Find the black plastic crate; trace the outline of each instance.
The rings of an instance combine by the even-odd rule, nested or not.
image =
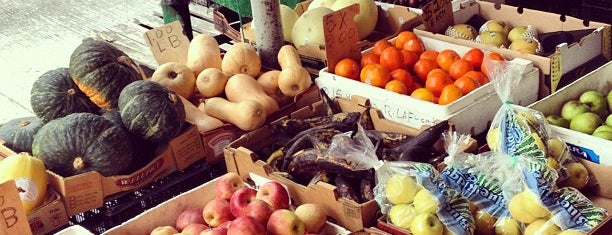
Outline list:
[[[587,5],[583,5],[582,8],[582,14],[584,18],[589,20],[592,21],[610,24],[612,24],[612,8],[606,8],[598,6]]]
[[[582,5],[594,6],[599,7],[605,9],[612,10],[612,1],[608,0],[582,0]]]
[[[69,218],[69,225],[73,225],[77,224],[83,226],[93,233],[99,234],[132,218],[147,210],[180,194],[207,182],[227,172],[224,162],[211,165],[206,164],[203,160],[195,163],[182,171],[178,171],[155,181],[141,189],[116,195],[112,195],[105,199],[104,206],[72,216]]]

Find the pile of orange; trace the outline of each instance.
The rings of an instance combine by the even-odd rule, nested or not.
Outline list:
[[[472,48],[462,56],[452,49],[438,51],[426,49],[420,38],[410,31],[403,31],[398,34],[394,41],[380,40],[375,43],[370,51],[362,55],[360,62],[346,57],[338,62],[335,68],[334,73],[340,76],[346,77],[394,92],[411,96],[415,98],[443,105],[451,103],[481,86],[489,82],[482,64],[482,60],[505,60],[503,56],[494,52],[486,53],[477,48]]]

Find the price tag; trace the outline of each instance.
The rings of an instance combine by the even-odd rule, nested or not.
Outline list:
[[[158,64],[160,65],[167,62],[178,62],[184,64],[186,63],[188,47],[190,42],[186,35],[184,35],[182,26],[178,20],[159,27],[157,27],[145,32],[144,36],[145,40]]]
[[[359,38],[358,27],[353,17],[360,12],[359,4],[354,4],[324,16],[323,23],[325,42],[325,46],[328,68],[331,73],[334,73],[334,67],[338,61],[344,58],[352,58],[360,62],[361,53],[357,45]]]
[[[551,93],[555,92],[561,79],[562,75],[562,65],[561,56],[559,53],[555,52],[550,57],[551,61],[550,76],[550,91]]]
[[[422,7],[422,15],[421,15],[423,23],[427,31],[438,33],[443,33],[447,27],[453,25],[454,23],[452,4],[451,0],[434,0]]]

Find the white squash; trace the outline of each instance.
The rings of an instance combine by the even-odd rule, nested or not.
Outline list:
[[[319,8],[314,8],[303,13],[296,21],[292,30],[291,36],[293,44],[297,47],[306,46],[304,45],[311,44],[318,45],[322,47],[325,47],[325,42],[323,24],[323,16],[333,12],[330,8],[318,7]]]
[[[360,13],[356,15],[354,19],[359,29],[359,35],[360,39],[363,39],[369,35],[374,29],[377,23],[378,15],[378,9],[376,5],[374,0],[336,0],[331,9],[335,11],[339,10],[354,4],[359,4],[360,9]]]
[[[284,41],[291,42],[292,42],[291,34],[292,32],[293,27],[296,21],[299,17],[295,11],[288,6],[281,4],[280,7],[280,11],[282,28]]]

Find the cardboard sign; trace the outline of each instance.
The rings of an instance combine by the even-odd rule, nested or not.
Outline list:
[[[7,235],[16,234],[25,235],[32,234],[31,230],[29,226],[28,219],[23,208],[17,187],[13,180],[0,184],[0,235]]]
[[[145,40],[158,64],[160,65],[167,62],[178,62],[184,64],[186,63],[188,47],[190,42],[186,35],[184,35],[182,26],[178,20],[159,27],[157,27],[145,32],[144,36]]]
[[[360,62],[361,53],[356,45],[359,40],[358,26],[354,20],[354,16],[360,12],[359,4],[354,4],[332,13],[328,14],[324,16],[323,23],[325,42],[325,47],[329,71],[333,73],[333,70],[337,62],[343,58],[352,58]]]
[[[422,16],[423,23],[427,31],[438,33],[444,33],[447,27],[453,25],[454,23],[452,4],[451,0],[435,0],[425,5],[422,9]]]

